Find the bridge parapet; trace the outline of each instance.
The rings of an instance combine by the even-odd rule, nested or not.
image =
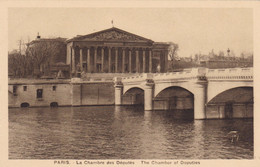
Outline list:
[[[198,68],[192,68],[188,69],[184,69],[183,71],[179,72],[158,73],[145,73],[134,76],[124,77],[122,77],[122,82],[125,83],[141,82],[149,80],[155,80],[153,81],[160,80],[165,80],[178,79],[182,80],[183,79],[187,80],[194,79],[200,79],[205,80],[203,79],[212,80],[227,80],[225,79],[232,80],[253,80],[253,68],[238,68],[218,69]]]
[[[142,73],[144,74],[135,75],[137,76],[122,77],[122,82],[137,82],[144,81],[148,79],[152,79],[153,78],[153,74],[149,73]]]
[[[122,78],[122,82],[128,83],[129,82],[139,82],[149,80],[160,80],[177,79],[196,79],[199,77],[205,77],[205,72],[206,72],[205,68],[192,68],[188,69],[184,69],[184,70],[180,72],[176,72],[158,73],[145,73],[138,75],[134,76],[124,77]]]
[[[205,77],[205,68],[192,68],[188,69],[184,69],[184,70],[180,72],[176,72],[162,73],[154,74],[153,79],[156,80],[173,79],[196,79],[201,77]]]
[[[206,78],[209,80],[243,80],[253,80],[253,68],[230,68],[228,69],[206,69]]]

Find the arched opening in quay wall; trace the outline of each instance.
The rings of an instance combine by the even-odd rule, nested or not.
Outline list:
[[[143,107],[144,103],[144,90],[140,88],[139,88],[136,87],[132,88],[128,90],[123,94],[122,99],[122,104],[125,105],[142,105]]]
[[[21,103],[20,107],[24,108],[29,107],[30,107],[30,104],[26,102],[22,103]]]
[[[166,110],[171,111],[176,118],[194,118],[194,95],[189,91],[188,90],[181,87],[175,86],[171,86],[173,87],[169,87],[161,91],[153,100],[153,106],[154,110]]]
[[[211,119],[218,118],[228,119],[235,118],[252,118],[253,116],[253,106],[254,102],[253,97],[253,87],[237,87],[235,88],[229,89],[224,91],[220,93],[207,103],[206,108],[206,116],[208,119],[213,118]]]
[[[59,107],[58,102],[51,102],[50,105],[50,107],[58,107],[58,105]]]

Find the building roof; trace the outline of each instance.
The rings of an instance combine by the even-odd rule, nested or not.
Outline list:
[[[67,39],[68,38],[64,38],[58,37],[56,38],[37,38],[34,40],[28,43],[28,44],[32,44],[40,42],[52,42],[56,41],[57,42],[64,42],[65,43]]]
[[[152,40],[145,38],[135,34],[131,33],[128,32],[115,27],[113,27],[108,29],[85,35],[79,35],[75,37],[68,40],[67,41],[67,42],[76,41],[127,41],[144,42],[153,42]]]

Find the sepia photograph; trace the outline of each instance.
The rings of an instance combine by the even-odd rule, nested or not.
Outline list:
[[[8,84],[7,124],[7,161],[22,160],[51,160],[51,165],[103,165],[111,163],[111,165],[162,165],[166,166],[183,165],[199,165],[205,160],[258,160],[255,148],[255,113],[254,70],[255,66],[254,37],[254,9],[247,7],[221,7],[217,8],[195,7],[127,7],[93,7],[89,6],[77,7],[15,7],[7,7],[8,49],[6,53],[7,61]]]

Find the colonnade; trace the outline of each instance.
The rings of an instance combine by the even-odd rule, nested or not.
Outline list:
[[[134,72],[138,73],[147,72],[152,73],[152,48],[148,48],[132,47],[133,48],[125,47],[105,47],[93,46],[91,47],[78,48],[80,52],[76,52],[76,47],[71,47],[71,65],[72,73],[79,71],[92,72],[97,73],[95,72],[121,73]],[[79,56],[79,60],[80,61],[76,62],[76,57]],[[86,68],[83,67],[83,64],[85,64]],[[85,59],[85,61],[82,60]]]

